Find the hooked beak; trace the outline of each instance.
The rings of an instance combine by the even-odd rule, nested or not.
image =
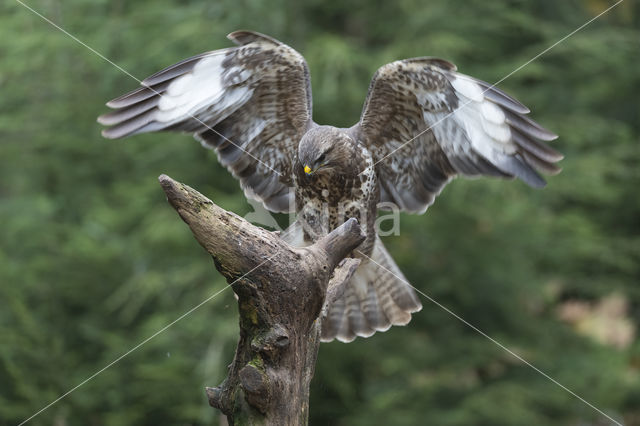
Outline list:
[[[328,163],[324,163],[319,165],[315,164],[316,168],[314,169],[313,169],[307,164],[304,165],[303,170],[306,175],[309,176],[313,175],[317,171],[328,167],[329,165]]]

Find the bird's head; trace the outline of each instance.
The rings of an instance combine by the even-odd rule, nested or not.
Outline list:
[[[337,128],[330,126],[318,126],[308,131],[301,140],[298,149],[298,158],[300,166],[304,175],[309,176],[322,174],[341,173],[348,173],[354,154],[355,143],[351,137],[343,131]]]

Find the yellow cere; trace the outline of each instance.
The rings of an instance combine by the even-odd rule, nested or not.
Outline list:
[[[304,166],[304,171],[306,174],[310,174],[311,172],[311,168],[307,165]]]

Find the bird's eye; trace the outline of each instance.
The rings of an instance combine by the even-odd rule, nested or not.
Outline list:
[[[324,161],[326,157],[326,153],[324,153],[318,157],[317,162],[317,163],[321,163],[324,162]]]

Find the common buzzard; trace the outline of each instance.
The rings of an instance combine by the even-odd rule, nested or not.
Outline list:
[[[99,122],[110,127],[102,132],[106,138],[119,138],[145,132],[170,130],[193,133],[203,146],[216,150],[220,162],[239,180],[246,196],[260,201],[272,212],[297,212],[297,220],[283,235],[293,244],[306,245],[333,229],[352,216],[364,225],[367,238],[353,255],[363,260],[342,296],[331,305],[322,322],[322,339],[346,341],[410,322],[411,314],[421,309],[421,303],[382,244],[373,227],[380,202],[394,203],[403,211],[422,214],[450,180],[459,175],[467,177],[490,176],[519,179],[536,188],[546,184],[537,171],[553,175],[561,170],[555,165],[563,156],[542,142],[554,140],[556,136],[525,116],[530,109],[494,86],[457,72],[452,62],[426,57],[395,61],[380,68],[373,77],[359,122],[349,129],[318,125],[312,121],[312,102],[309,72],[304,58],[292,48],[266,35],[240,30],[227,36],[238,46],[203,53],[166,68],[143,81],[141,88],[106,103],[115,110],[98,118]]]

